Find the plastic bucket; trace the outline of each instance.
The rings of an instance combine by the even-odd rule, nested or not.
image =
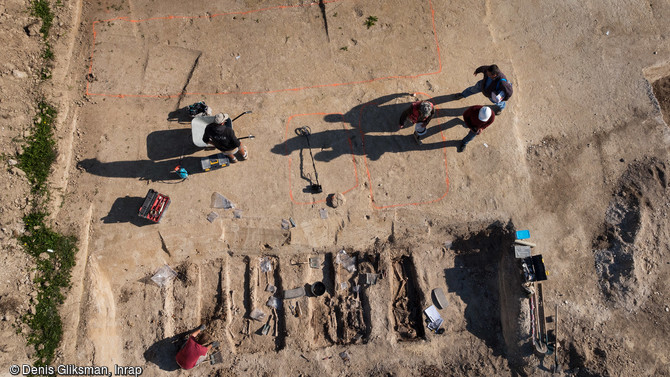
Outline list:
[[[318,297],[324,294],[326,290],[325,284],[322,282],[317,282],[311,285],[311,293]]]

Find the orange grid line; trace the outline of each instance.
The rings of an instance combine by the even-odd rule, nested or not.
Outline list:
[[[120,98],[157,98],[161,99],[182,97],[187,95],[210,96],[235,94],[239,95],[260,94],[266,94],[301,91],[301,90],[362,84],[391,79],[412,79],[424,76],[438,74],[442,72],[442,63],[439,42],[437,36],[435,17],[435,11],[431,0],[428,0],[431,12],[432,25],[436,48],[436,52],[438,63],[438,69],[433,72],[423,73],[415,75],[398,75],[381,77],[365,80],[337,83],[310,85],[302,87],[278,89],[262,91],[234,91],[209,93],[199,92],[186,92],[175,94],[157,95],[135,94],[120,94],[94,93],[90,92],[90,82],[86,81],[86,95],[91,96],[98,96]],[[206,16],[171,16],[132,20],[125,17],[120,17],[103,20],[93,21],[92,26],[93,40],[90,57],[89,74],[93,73],[93,58],[97,33],[95,29],[96,23],[120,20],[131,22],[141,22],[155,20],[190,19],[211,18],[228,15],[235,15],[252,13],[271,10],[313,6],[319,3],[314,2],[307,4],[278,6],[246,11],[230,12]],[[345,0],[330,0],[323,3],[334,3]]]
[[[428,201],[410,203],[386,205],[387,206],[377,206],[374,197],[372,180],[366,156],[367,154],[365,148],[365,136],[361,126],[363,110],[368,106],[376,104],[378,102],[371,101],[362,106],[359,112],[359,132],[361,133],[362,141],[364,163],[369,185],[370,196],[372,203],[372,207],[377,210],[412,205],[419,205],[435,203],[442,200],[449,193],[449,187],[448,168],[447,161],[446,146],[442,148],[444,154],[445,172],[445,179],[446,189],[443,195],[439,198]],[[442,130],[439,131],[443,142],[446,142],[446,138]],[[419,92],[415,93],[424,95],[430,99],[433,99],[428,94]],[[436,106],[435,110],[438,110]]]

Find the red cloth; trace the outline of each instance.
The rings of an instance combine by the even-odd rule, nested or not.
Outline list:
[[[420,106],[423,101],[417,101],[412,103],[410,107],[405,110],[401,115],[399,121],[399,125],[401,129],[404,125],[405,121],[408,119],[414,124],[422,122],[424,127],[426,127],[432,118],[435,113],[434,107],[429,116],[425,118],[422,118],[420,108]]]
[[[495,115],[492,111],[490,118],[485,122],[479,121],[479,111],[484,106],[473,106],[464,111],[463,117],[467,127],[471,129],[474,132],[479,133],[493,123]]]
[[[176,357],[176,361],[180,367],[187,370],[192,368],[196,366],[197,361],[200,356],[206,355],[208,351],[207,347],[201,345],[196,342],[194,337],[190,336],[187,342],[181,350],[177,353]]]

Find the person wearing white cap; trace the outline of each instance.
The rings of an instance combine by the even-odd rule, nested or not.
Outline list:
[[[478,135],[486,128],[493,123],[495,116],[489,106],[473,106],[464,111],[463,117],[466,127],[469,128],[469,133],[461,142],[457,149],[459,153],[463,151],[468,143],[477,135]]]
[[[402,113],[399,122],[399,128],[410,127],[408,126],[415,125],[415,130],[413,135],[417,143],[421,144],[420,138],[426,134],[428,124],[435,113],[435,109],[433,103],[426,101],[416,101],[407,109]]]
[[[215,121],[206,126],[203,137],[203,142],[215,147],[225,154],[229,159],[232,164],[238,161],[238,160],[235,154],[239,154],[240,160],[246,160],[248,157],[247,149],[236,136],[232,127],[232,121],[227,114],[219,113],[215,117]]]

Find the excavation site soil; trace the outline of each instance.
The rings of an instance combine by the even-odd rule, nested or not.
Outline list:
[[[53,365],[141,366],[143,375],[253,376],[670,376],[670,186],[670,128],[670,3],[664,0],[592,2],[336,0],[112,1],[61,1],[56,9],[53,77],[41,92],[34,91],[39,41],[27,1],[13,0],[0,5],[3,37],[9,48],[2,60],[0,99],[3,147],[2,244],[0,303],[2,376],[12,364],[32,364],[35,349],[27,345],[21,315],[35,309],[33,262],[19,246],[30,187],[15,160],[37,110],[24,101],[42,96],[59,109],[55,130],[58,158],[50,177],[50,226],[79,240],[70,289],[60,310],[64,334]],[[220,167],[206,158],[219,151],[194,144],[188,106],[200,101],[234,119],[233,130],[248,150],[248,159]],[[461,114],[472,105],[492,105],[481,93],[462,99],[456,95],[482,78],[476,67],[497,64],[515,90],[506,107],[461,153],[456,150],[468,132]],[[174,359],[187,334],[201,325],[220,346],[209,352],[215,356],[190,370],[182,370]],[[418,100],[430,100],[437,110],[420,144],[415,141],[412,127],[399,128],[400,114]],[[142,217],[141,208],[153,192],[167,199],[150,202]],[[174,168],[183,168],[189,175],[183,179]]]

